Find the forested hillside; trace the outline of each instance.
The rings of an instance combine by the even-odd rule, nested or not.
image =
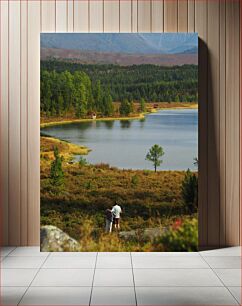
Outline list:
[[[51,61],[41,61],[41,111],[49,115],[59,115],[63,112],[74,110],[77,117],[84,115],[89,111],[96,111],[106,115],[112,114],[113,110],[112,102],[128,100],[128,102],[145,100],[147,102],[196,102],[198,98],[197,91],[197,84],[198,70],[196,65],[189,65],[169,67],[161,67],[153,65],[137,65],[125,67],[114,65],[85,65],[51,60]]]

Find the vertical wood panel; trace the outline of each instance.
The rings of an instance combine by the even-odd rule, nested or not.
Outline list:
[[[131,21],[132,11],[131,12],[132,5],[131,0],[121,0],[120,3],[120,32],[131,32],[132,30],[132,25]]]
[[[178,0],[178,31],[181,32],[187,32],[188,30],[188,1],[190,0]]]
[[[139,1],[138,2],[138,32],[151,32],[151,0],[141,0]]]
[[[104,28],[103,19],[103,4],[104,6],[103,0],[102,1],[100,0],[94,1],[96,0],[91,0],[90,3],[90,32],[103,32],[103,26]]]
[[[132,1],[131,4],[132,20],[131,19],[132,26],[131,24],[132,32],[137,32],[138,30],[138,1],[136,0],[130,0]]]
[[[177,32],[178,30],[178,1],[183,1],[181,0],[164,0],[164,31],[167,32]]]
[[[240,99],[240,104],[239,129],[239,143],[240,141],[239,148],[240,152],[239,153],[239,163],[240,161],[239,169],[240,175],[239,180],[240,178],[239,187],[239,200],[240,198],[239,204],[239,208],[240,214],[239,219],[239,245],[242,246],[242,197],[242,87],[242,46],[241,48],[242,42],[242,7],[241,0],[239,4],[240,12],[240,16],[239,14],[240,19],[239,22],[240,36],[240,40],[239,49],[240,47],[239,53],[240,67],[239,65],[240,81],[239,93]]]
[[[108,1],[104,0],[104,32],[120,32],[119,7],[120,4],[118,0],[110,0]]]
[[[199,59],[199,208],[199,237],[201,246],[216,245],[237,245],[239,241],[239,153],[240,95],[239,84],[239,0],[230,1],[220,0],[220,10],[218,1],[170,0],[157,0],[114,0],[104,1],[73,0],[42,1],[40,7],[40,1],[2,1],[1,2],[1,85],[1,126],[1,198],[6,206],[3,212],[4,220],[4,244],[19,245],[39,245],[39,203],[40,199],[39,160],[39,72],[39,33],[42,25],[42,32],[66,31],[86,32],[90,30],[94,32],[104,31],[109,32],[136,32],[187,31],[198,31],[200,36]],[[8,4],[10,9],[8,16]]]
[[[239,244],[239,212],[240,214],[239,205],[239,178],[240,180],[239,171],[239,126],[240,98],[239,94],[240,90],[240,76],[239,71],[240,63],[239,46],[240,42],[239,27],[240,29],[239,16],[240,10],[239,5],[239,1],[227,1],[226,4],[226,179],[226,245],[232,245]]]
[[[208,1],[208,78],[208,98],[207,102],[208,108],[208,137],[207,141],[208,145],[208,208],[208,245],[215,246],[219,246],[220,234],[219,236],[220,222],[220,207],[219,184],[220,170],[219,168],[220,164],[219,160],[220,156],[219,152],[220,148],[219,138],[220,134],[219,127],[220,129],[220,107],[219,84],[219,1]]]
[[[40,225],[40,166],[39,168],[40,162],[40,59],[40,40],[39,36],[40,30],[40,2],[36,0],[28,2],[28,115],[28,179],[28,245],[39,245]]]
[[[44,32],[55,32],[56,28],[56,0],[41,0],[41,31]]]
[[[152,27],[152,32],[163,32],[164,30],[164,17],[163,19],[164,13],[163,9],[164,7],[164,1],[162,0],[153,0],[152,3],[152,15],[151,13],[152,20],[151,29]]]
[[[1,9],[1,29],[0,27],[1,35],[1,67],[0,71],[1,77],[1,88],[0,92],[1,96],[0,126],[1,152],[0,156],[1,156],[0,166],[1,170],[1,209],[2,220],[1,225],[2,239],[1,243],[4,245],[9,245],[8,232],[8,217],[9,197],[8,199],[9,187],[8,183],[9,181],[9,167],[8,169],[9,161],[9,144],[8,121],[9,112],[8,109],[9,103],[8,88],[8,23],[8,1],[0,1]]]
[[[74,26],[74,11],[73,13],[74,5],[73,0],[67,0],[67,25],[68,23],[67,27],[68,27],[67,31],[69,32],[73,32]]]
[[[21,196],[20,191],[20,2],[14,1],[10,1],[9,4],[9,184],[11,185],[11,189],[9,192],[9,223],[14,225],[15,230],[9,230],[9,243],[12,245],[20,245],[20,200]]]
[[[27,245],[28,241],[27,242],[28,232],[27,226],[28,222],[27,218],[28,200],[27,196],[28,190],[27,186],[28,182],[28,172],[27,174],[28,166],[28,156],[27,151],[28,147],[27,130],[28,111],[27,106],[27,39],[28,31],[27,22],[28,18],[27,5],[27,1],[23,0],[21,3],[21,54],[20,63],[21,61],[20,69],[21,73],[20,78],[21,93],[20,102],[21,109],[20,110],[20,131],[21,153],[21,158],[20,162],[21,168],[21,178],[20,182],[21,192],[21,245]]]
[[[89,30],[89,1],[87,0],[74,0],[74,32],[88,32]]]
[[[56,31],[59,32],[66,32],[68,27],[67,20],[67,1],[65,0],[56,0]]]
[[[190,32],[194,32],[195,30],[195,0],[188,0],[188,31]]]
[[[199,177],[198,181],[199,187],[198,207],[199,215],[199,242],[200,246],[207,246],[208,236],[208,227],[207,186],[207,162],[208,164],[207,156],[208,152],[207,145],[207,122],[208,118],[207,113],[207,48],[206,44],[207,38],[207,1],[195,1],[195,30],[199,35],[199,86],[198,90],[199,98],[199,146],[198,150],[199,166]]]
[[[220,146],[220,246],[225,246],[226,238],[225,233],[226,235],[226,173],[226,136],[225,138],[226,132],[226,81],[226,47],[226,15],[225,4],[226,0],[221,0],[220,3],[220,52],[219,56],[220,60],[220,78],[219,76],[220,84],[220,140],[219,138]]]

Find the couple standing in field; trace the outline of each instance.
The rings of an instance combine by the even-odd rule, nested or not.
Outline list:
[[[115,204],[112,209],[107,209],[105,213],[106,221],[105,231],[108,233],[111,233],[112,231],[112,226],[114,223],[114,228],[118,230],[120,229],[120,215],[122,212],[122,210],[120,206],[116,201]]]

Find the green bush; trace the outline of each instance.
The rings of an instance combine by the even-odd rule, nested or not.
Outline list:
[[[135,176],[132,176],[131,181],[131,183],[133,187],[137,186],[140,180],[138,176],[137,175],[133,175]]]
[[[84,157],[80,156],[79,163],[79,165],[80,167],[85,166],[88,164],[86,159]]]
[[[189,251],[189,252],[193,251],[197,251],[198,247],[198,222],[196,218],[192,218],[194,219],[188,219],[182,222],[181,220],[177,220],[173,225],[169,227],[168,231],[158,239],[157,243],[161,244],[163,247],[164,251],[177,251],[175,252],[182,251]]]
[[[198,179],[197,174],[190,171],[190,169],[188,169],[185,175],[184,179],[182,183],[182,196],[187,209],[189,213],[192,213],[197,211],[198,205]]]

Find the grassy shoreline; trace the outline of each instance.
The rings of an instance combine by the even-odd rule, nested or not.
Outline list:
[[[125,120],[143,119],[144,115],[143,113],[139,114],[139,115],[131,117],[102,117],[95,119],[90,118],[74,119],[66,119],[62,121],[54,121],[42,123],[40,125],[41,129],[42,128],[50,126],[66,124],[84,122],[103,121],[124,120]]]
[[[43,161],[48,162],[46,163],[51,162],[54,158],[53,147],[57,147],[61,155],[64,159],[66,161],[71,161],[75,155],[88,155],[88,153],[92,150],[86,146],[82,146],[52,137],[41,136],[41,146],[40,150],[41,162],[41,166],[43,163]]]
[[[47,122],[43,122],[40,124],[40,128],[44,128],[46,127],[65,124],[76,123],[85,122],[102,121],[106,121],[121,120],[119,121],[126,120],[134,120],[141,119],[145,118],[145,115],[162,110],[166,110],[185,109],[198,109],[198,104],[196,103],[179,103],[179,106],[177,102],[166,103],[162,102],[162,106],[159,102],[157,108],[151,108],[146,112],[133,115],[135,116],[123,117],[101,117],[96,119],[88,118],[82,118],[78,119],[70,118],[64,118],[61,121],[59,117],[55,122],[55,118],[54,117],[52,121]]]

